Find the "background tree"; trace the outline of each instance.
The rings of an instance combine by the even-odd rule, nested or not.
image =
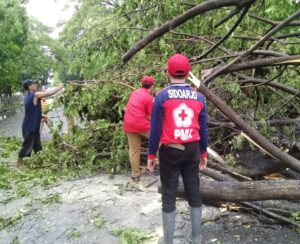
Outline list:
[[[0,93],[12,94],[12,88],[17,85],[20,78],[21,72],[20,68],[22,63],[20,57],[23,48],[26,44],[28,33],[27,22],[28,24],[28,19],[26,15],[25,9],[20,5],[19,1],[14,0],[10,1],[0,1],[0,30],[1,34],[0,39]]]
[[[25,9],[19,0],[5,0],[0,2],[0,29],[1,33],[0,42],[0,94],[4,93],[10,95],[12,94],[13,90],[23,90],[21,84],[24,79],[33,79],[38,81],[42,84],[46,84],[50,73],[55,67],[58,55],[61,50],[59,42],[52,39],[49,36],[52,30],[35,19],[28,17]]]

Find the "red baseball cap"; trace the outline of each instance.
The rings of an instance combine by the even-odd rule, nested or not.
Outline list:
[[[190,70],[190,65],[189,61],[187,57],[181,54],[175,54],[168,59],[167,66],[167,70],[170,75],[181,76],[187,76]]]
[[[153,77],[151,76],[144,76],[141,81],[142,85],[153,85],[154,83],[155,82]]]

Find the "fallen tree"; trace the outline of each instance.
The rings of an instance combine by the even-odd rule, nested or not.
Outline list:
[[[300,62],[300,55],[292,56],[287,56],[258,60],[236,64],[239,61],[247,57],[273,36],[276,33],[291,22],[300,15],[300,9],[286,19],[278,23],[260,39],[246,51],[242,53],[227,64],[219,68],[214,68],[212,72],[204,78],[203,84],[207,84],[219,75],[246,69],[251,69],[259,67],[263,67],[268,65],[285,64],[294,64]],[[229,120],[233,122],[257,144],[271,155],[279,160],[279,162],[300,173],[300,161],[278,148],[247,123],[217,96],[204,85],[199,86],[200,84],[200,80],[199,83],[195,85],[201,93],[203,93],[207,99],[211,101],[221,112],[227,116]],[[214,1],[209,1],[196,6],[159,28],[141,40],[125,54],[122,57],[123,62],[127,62],[134,54],[143,48],[155,39],[200,13],[206,12],[215,7],[219,8],[225,6],[225,2],[230,5],[238,4],[235,2],[225,1],[221,4],[219,1],[215,1],[216,7],[212,2]],[[255,1],[241,1],[240,4],[244,4],[246,6],[253,4]],[[218,46],[214,44],[213,49]],[[296,93],[295,96],[300,94]]]
[[[218,201],[216,202],[225,201],[233,202],[246,201],[276,200],[300,200],[300,186],[299,188],[300,180],[269,180],[253,181],[235,182],[231,181],[221,182],[201,179],[200,186],[200,190],[202,197],[204,201]],[[181,180],[177,192],[177,197],[185,197],[184,186]],[[159,186],[159,191],[161,194],[161,186]]]

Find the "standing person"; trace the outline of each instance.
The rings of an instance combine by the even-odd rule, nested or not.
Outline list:
[[[30,157],[32,150],[36,153],[42,150],[40,135],[40,131],[41,123],[47,122],[47,117],[42,115],[41,99],[53,95],[59,91],[63,89],[64,85],[62,84],[54,88],[44,91],[38,92],[37,86],[35,82],[31,80],[27,80],[23,82],[23,88],[28,92],[24,98],[24,102],[25,114],[24,119],[22,125],[22,132],[24,140],[18,158],[16,165],[17,170],[22,168],[23,162],[23,157]]]
[[[149,76],[144,76],[141,81],[141,88],[131,93],[128,102],[126,106],[124,118],[124,130],[126,133],[128,139],[129,149],[129,155],[132,172],[132,179],[136,182],[140,180],[140,152],[142,137],[149,138],[150,120],[151,113],[153,104],[153,98],[151,93],[154,89],[154,81],[153,77]]]
[[[193,244],[200,244],[201,210],[202,202],[199,189],[199,170],[203,170],[207,164],[207,143],[208,139],[207,116],[205,103],[203,95],[191,88],[189,84],[185,83],[190,70],[189,60],[184,56],[180,54],[175,54],[167,61],[167,72],[171,83],[157,94],[155,98],[151,118],[151,123],[147,167],[152,172],[156,164],[155,158],[158,148],[159,148],[160,173],[162,197],[162,209],[163,231],[164,234],[163,243],[168,244],[172,244],[174,235],[175,223],[176,196],[180,173],[182,177],[188,202],[190,207],[191,230],[191,239]]]

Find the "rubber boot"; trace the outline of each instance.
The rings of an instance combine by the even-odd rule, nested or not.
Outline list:
[[[173,244],[174,233],[175,229],[175,211],[167,213],[166,212],[162,212],[163,227],[163,231],[164,237],[160,239],[158,243],[165,244]]]
[[[191,207],[190,205],[190,211],[191,227],[192,231],[191,232],[191,243],[194,244],[200,244],[201,230],[201,221],[202,211],[201,207]]]

